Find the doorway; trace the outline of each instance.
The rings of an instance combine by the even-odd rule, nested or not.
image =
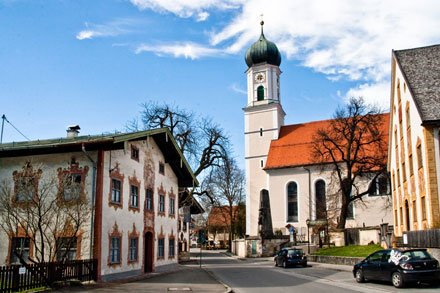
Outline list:
[[[145,251],[144,256],[145,254],[144,265],[144,273],[149,273],[153,271],[153,261],[154,255],[153,251],[154,247],[153,238],[153,233],[149,232],[148,231],[145,235],[145,248],[144,246]]]

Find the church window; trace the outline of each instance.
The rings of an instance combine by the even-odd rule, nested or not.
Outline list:
[[[420,144],[418,145],[417,146],[417,153],[418,167],[419,169],[423,167],[423,162],[422,153],[421,144]]]
[[[263,135],[263,130],[264,129],[260,128],[260,137],[264,136]]]
[[[297,183],[293,182],[292,182],[288,184],[287,191],[288,211],[288,216],[287,221],[290,222],[298,222],[298,200]]]
[[[264,100],[264,88],[263,86],[259,86],[257,89],[257,101],[261,101]]]
[[[315,184],[315,190],[316,210],[316,219],[318,220],[327,218],[326,217],[326,197],[325,182],[322,180],[318,180]]]
[[[389,187],[388,178],[384,176],[378,176],[380,177],[374,179],[370,184],[369,190],[369,196],[376,196],[385,195],[389,194]]]

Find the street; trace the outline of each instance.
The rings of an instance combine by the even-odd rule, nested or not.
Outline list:
[[[249,259],[243,260],[228,256],[222,251],[203,251],[202,258],[202,267],[206,270],[213,273],[218,279],[238,293],[245,292],[290,292],[294,291],[311,293],[312,292],[393,292],[411,291],[412,292],[439,292],[440,286],[415,285],[402,289],[396,289],[389,283],[377,283],[369,282],[362,284],[358,284],[353,277],[351,271],[342,271],[333,269],[320,264],[309,264],[308,268],[294,267],[285,269],[279,267],[275,267],[272,258]],[[196,258],[199,256],[198,249],[192,251],[192,257]],[[197,266],[194,263],[190,266]],[[349,266],[344,269],[351,269]]]

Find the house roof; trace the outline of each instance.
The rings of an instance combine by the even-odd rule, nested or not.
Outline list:
[[[224,206],[220,207],[214,206],[211,210],[208,217],[207,221],[207,225],[210,226],[216,226],[220,227],[229,226],[230,224],[229,212],[230,208],[229,206]],[[233,213],[236,213],[238,209],[238,206],[233,206],[232,209]]]
[[[152,137],[162,152],[165,158],[165,163],[169,164],[178,178],[178,183],[180,187],[188,187],[197,186],[198,182],[185,158],[168,128],[157,129],[126,133],[91,136],[80,136],[69,138],[61,138],[8,143],[4,144],[0,144],[0,157],[8,157],[23,156],[72,152],[82,152],[83,145],[87,151],[127,149],[129,141],[145,139],[149,137]]]
[[[328,120],[318,121],[299,124],[281,126],[279,138],[271,141],[270,147],[265,169],[276,169],[312,165],[323,163],[317,160],[313,155],[313,138],[319,129],[328,129],[331,125],[332,119]],[[389,113],[379,115],[384,115],[384,122],[382,126],[385,133],[385,139],[388,140],[388,127]],[[328,161],[329,164],[332,161]]]
[[[421,115],[422,120],[424,124],[439,123],[440,121],[440,45],[431,46],[411,49],[393,51],[393,54],[403,74],[409,89],[413,96]]]

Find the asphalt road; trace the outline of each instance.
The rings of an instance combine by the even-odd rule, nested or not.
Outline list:
[[[375,283],[371,282],[362,284],[358,284],[354,279],[351,272],[334,270],[323,267],[319,265],[310,265],[306,268],[299,267],[286,269],[274,266],[274,262],[270,258],[260,259],[252,259],[240,260],[236,258],[230,257],[219,251],[203,251],[202,258],[202,267],[206,270],[213,273],[220,281],[232,288],[234,292],[240,293],[245,292],[305,292],[309,293],[318,292],[324,292],[328,293],[335,292],[413,292],[436,293],[440,292],[440,286],[416,285],[402,289],[396,289],[389,283]],[[192,256],[197,258],[198,252],[196,249]]]

